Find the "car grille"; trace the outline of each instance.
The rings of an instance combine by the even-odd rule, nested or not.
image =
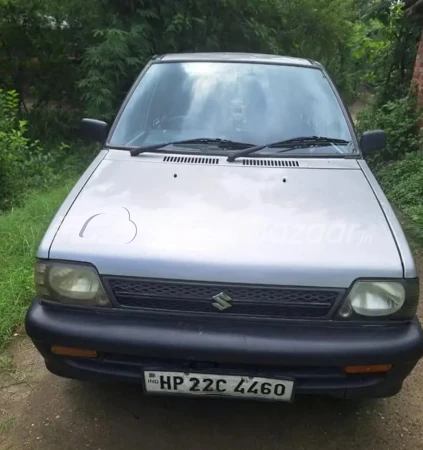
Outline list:
[[[173,312],[193,314],[207,314],[231,317],[271,318],[314,319],[328,318],[339,300],[345,295],[345,290],[333,289],[303,288],[267,287],[252,285],[235,285],[148,280],[111,277],[105,277],[105,282],[118,304],[122,306],[157,312]],[[223,310],[219,310],[213,297],[222,292],[232,299],[228,302],[230,306]]]

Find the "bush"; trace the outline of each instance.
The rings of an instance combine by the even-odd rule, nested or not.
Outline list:
[[[378,108],[374,106],[367,107],[358,116],[357,126],[359,134],[367,130],[382,129],[386,131],[387,135],[387,144],[384,150],[372,155],[371,162],[376,164],[385,161],[391,161],[400,158],[406,154],[416,152],[420,147],[422,143],[419,128],[419,122],[421,118],[421,114],[417,107],[415,97],[410,95],[401,99],[389,102]]]
[[[423,197],[423,151],[419,151],[412,154],[407,154],[404,159],[393,163],[387,164],[378,169],[377,176],[389,199],[401,209],[401,211],[407,215],[410,222],[415,233],[419,238],[423,239],[423,205],[422,201]]]
[[[18,94],[14,91],[0,91],[0,213],[20,203],[26,193],[34,189],[41,189],[59,184],[63,179],[78,175],[84,170],[98,150],[96,146],[88,147],[75,143],[70,146],[62,143],[47,151],[41,146],[39,141],[28,138],[27,133],[28,122],[19,119],[19,103]]]
[[[63,141],[69,142],[74,141],[78,131],[79,122],[83,114],[79,109],[61,108],[54,105],[45,105],[31,109],[22,116],[28,123],[28,137],[42,141],[45,148],[48,145],[54,148]]]
[[[25,136],[27,128],[27,121],[19,120],[18,113],[18,108],[19,102],[17,93],[13,91],[7,92],[0,90],[0,211],[7,209],[16,203],[22,195],[25,190],[31,187],[44,184],[48,179],[49,172],[48,170],[51,157],[48,153],[44,152],[38,141],[32,141]]]

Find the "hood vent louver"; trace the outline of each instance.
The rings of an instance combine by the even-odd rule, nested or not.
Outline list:
[[[203,157],[197,157],[175,156],[166,156],[163,158],[163,162],[174,163],[194,164],[217,165],[219,164],[219,159],[217,158]]]
[[[262,158],[264,159],[243,159],[242,161],[243,165],[250,166],[283,167],[299,167],[299,162],[295,160],[271,159],[267,159]]]

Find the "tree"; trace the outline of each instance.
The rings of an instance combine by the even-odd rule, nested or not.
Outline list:
[[[357,82],[351,69],[351,49],[347,46],[358,14],[357,0],[160,0],[10,0],[0,0],[0,59],[3,63],[0,69],[0,82],[4,88],[18,89],[22,105],[32,114],[30,125],[65,121],[56,112],[77,112],[83,107],[87,114],[110,119],[134,79],[152,55],[170,52],[203,51],[236,51],[274,53],[318,59],[325,64],[345,94],[352,91]],[[48,120],[35,117],[38,109],[44,116],[49,115]]]
[[[421,29],[420,19],[407,15],[403,2],[392,0],[374,0],[369,3],[360,1],[360,20],[355,22],[349,44],[352,51],[352,56],[355,60],[355,67],[369,87],[376,90],[378,104],[383,104],[387,101],[402,97],[407,94],[413,72],[417,46]]]
[[[306,57],[321,60],[342,83],[342,54],[351,28],[352,2],[343,0],[226,0],[218,2],[206,0],[163,0],[159,2],[148,0],[103,0],[107,13],[101,26],[93,31],[95,43],[87,47],[83,60],[83,75],[78,85],[81,89],[90,114],[110,119],[133,79],[152,55],[158,53],[194,51],[237,51],[273,53]]]

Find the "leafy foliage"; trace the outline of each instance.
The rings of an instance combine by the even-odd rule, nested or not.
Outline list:
[[[376,104],[381,105],[391,100],[407,96],[413,72],[418,42],[421,30],[421,19],[407,16],[402,1],[380,0],[365,1],[359,0],[360,20],[355,21],[348,44],[354,64],[356,76],[375,92]]]
[[[382,128],[387,132],[388,138],[386,149],[371,156],[369,162],[374,166],[377,176],[389,198],[404,215],[404,225],[409,234],[423,242],[423,171],[422,137],[420,131],[421,114],[417,107],[414,92],[409,90],[414,67],[417,45],[421,30],[421,18],[406,16],[403,2],[396,2],[389,0],[357,0],[362,20],[355,23],[352,36],[349,44],[356,63],[356,71],[360,73],[367,88],[374,92],[374,104],[360,114],[358,124],[359,131]]]
[[[381,107],[373,106],[368,107],[359,114],[357,126],[359,133],[367,130],[380,129],[385,130],[387,134],[387,144],[385,149],[373,155],[372,163],[377,163],[397,159],[409,153],[416,152],[421,147],[422,143],[421,137],[419,134],[419,125],[421,118],[421,114],[417,107],[415,97],[411,95],[406,97],[388,102]]]
[[[19,119],[18,113],[19,97],[16,91],[0,91],[0,212],[5,210],[17,204],[23,197],[26,192],[35,188],[45,188],[61,182],[64,172],[67,177],[81,171],[92,157],[95,149],[84,148],[83,152],[78,151],[79,147],[62,144],[48,152],[41,146],[39,141],[27,138],[27,121]]]
[[[83,99],[87,106],[86,111],[89,116],[100,117],[111,120],[119,102],[128,88],[130,82],[135,76],[141,67],[146,63],[151,50],[146,40],[146,27],[141,25],[134,25],[128,30],[113,28],[97,30],[93,34],[100,43],[87,49],[82,66],[85,76],[78,85],[81,90]]]
[[[4,92],[0,90],[0,197],[0,210],[4,209],[14,204],[20,197],[25,190],[35,184],[42,184],[48,179],[45,168],[49,166],[49,162],[50,156],[44,152],[37,141],[32,141],[25,136],[28,122],[18,119],[18,94],[14,91]]]
[[[52,109],[70,113],[83,107],[89,115],[111,119],[126,91],[152,55],[170,52],[203,51],[242,51],[286,54],[317,59],[325,63],[343,88],[347,89],[345,63],[345,54],[354,15],[353,0],[224,0],[212,2],[208,0],[109,0],[61,2],[57,0],[4,0],[0,5],[0,87],[17,90],[24,112]],[[73,130],[76,123],[72,122],[64,128],[65,134]]]
[[[1,73],[0,80],[4,87],[11,87],[18,91],[21,101],[26,109],[30,107],[26,102],[31,102],[33,107],[38,107],[51,101],[60,102],[66,101],[72,94],[72,89],[75,79],[75,71],[65,70],[74,53],[77,44],[71,34],[68,22],[58,13],[53,17],[49,12],[49,2],[40,0],[6,0],[0,7],[0,41]]]
[[[89,115],[111,119],[134,78],[152,55],[170,52],[201,51],[250,51],[301,56],[318,59],[327,64],[340,80],[342,68],[341,54],[349,34],[352,5],[351,0],[243,0],[227,0],[219,2],[163,0],[159,2],[143,0],[103,0],[108,13],[101,25],[93,31],[94,43],[85,50],[81,67],[82,77],[78,83]]]
[[[100,0],[63,2],[56,0],[2,0],[0,6],[0,87],[17,90],[24,113],[29,114],[31,135],[50,140],[59,133],[67,138],[75,133],[77,119],[84,109],[86,114],[110,120],[135,77],[153,54],[193,51],[241,51],[275,53],[318,59],[325,64],[347,99],[352,99],[364,84],[378,91],[378,104],[404,96],[409,86],[420,28],[418,21],[406,17],[402,2],[390,0],[224,0],[212,2],[208,0]],[[43,123],[52,124],[43,128]]]
[[[30,135],[43,140],[58,141],[61,137],[58,132],[66,137],[73,133],[76,127],[75,116],[80,117],[82,107],[80,94],[74,87],[80,76],[80,66],[81,56],[85,48],[92,41],[92,25],[102,5],[97,1],[72,0],[72,2],[63,2],[55,0],[1,0],[0,5],[0,88],[17,91],[19,95],[20,111],[27,117]],[[62,122],[52,120],[57,116],[67,118]]]
[[[378,170],[378,178],[389,198],[393,203],[400,206],[401,210],[411,222],[411,228],[418,239],[423,242],[423,152],[408,153],[402,160],[385,165]]]

